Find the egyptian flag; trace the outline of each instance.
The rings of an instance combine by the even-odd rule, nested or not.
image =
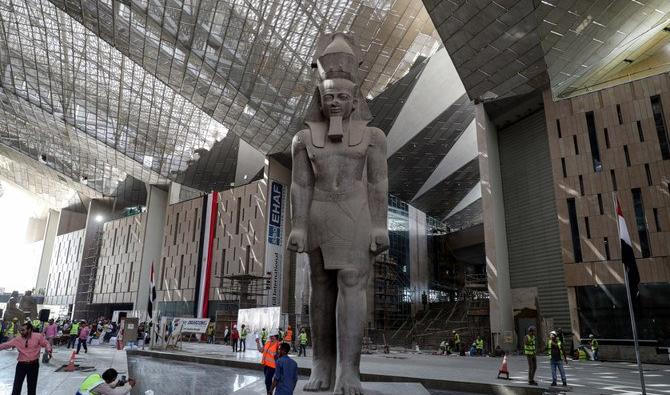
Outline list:
[[[153,261],[151,265],[150,278],[150,291],[148,303],[148,315],[150,319],[150,321],[153,321],[153,313],[154,305],[156,298],[156,292],[154,276],[154,266]]]
[[[639,289],[640,277],[635,258],[634,252],[627,227],[625,221],[618,199],[616,201],[616,212],[618,220],[618,227],[621,247],[622,259],[626,272],[627,271],[631,300],[635,300],[638,295]]]
[[[199,259],[196,275],[196,295],[195,318],[205,318],[209,316],[208,305],[213,259],[213,255],[215,248],[214,242],[216,235],[216,230],[218,211],[218,192],[213,192],[203,197],[203,207],[201,220],[202,222],[200,240]]]

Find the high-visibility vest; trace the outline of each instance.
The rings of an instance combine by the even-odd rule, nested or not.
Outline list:
[[[455,344],[459,344],[460,342],[460,337],[458,333],[454,334],[454,340]]]
[[[267,335],[268,335],[267,331],[263,330],[261,333],[261,339],[264,343],[267,339]]]
[[[248,332],[246,328],[243,328],[241,331],[240,335],[241,339],[246,339]]]
[[[293,335],[293,331],[290,329],[288,329],[285,336],[284,337],[284,341],[289,342],[293,341],[292,340]]]
[[[559,341],[561,340],[556,340],[556,342],[555,342],[550,338],[547,343],[547,347],[548,355],[552,356],[551,355],[551,351],[552,345],[556,344],[559,350],[561,359],[564,359],[564,354],[561,342]]]
[[[78,335],[79,329],[79,324],[77,323],[72,325],[70,331],[70,335]]]
[[[596,339],[592,339],[591,342],[591,347],[593,351],[598,350],[598,343]]]
[[[11,336],[15,335],[14,330],[15,327],[13,322],[10,322],[7,328],[7,332],[8,337]]]
[[[39,331],[41,326],[41,322],[38,320],[36,319],[32,321],[33,328],[38,331]]]
[[[526,338],[524,344],[524,354],[527,355],[534,356],[536,353],[536,336],[526,335]]]
[[[484,343],[483,339],[477,339],[476,342],[476,349],[483,349],[484,347]]]
[[[95,373],[88,376],[82,383],[78,391],[78,395],[89,395],[91,390],[101,384],[106,383],[99,374]]]
[[[279,342],[269,342],[264,345],[262,355],[262,360],[261,364],[267,366],[271,368],[275,368],[276,366],[275,356],[277,352],[279,346]]]
[[[299,340],[301,345],[307,345],[308,342],[308,338],[306,333],[305,332],[301,332],[299,336]]]

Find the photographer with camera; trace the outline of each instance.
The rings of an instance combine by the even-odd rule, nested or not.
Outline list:
[[[131,378],[126,380],[126,376],[121,376],[121,379],[118,379],[118,373],[115,369],[109,368],[101,376],[96,373],[89,375],[82,383],[76,395],[120,395],[129,394],[135,385],[135,380]]]

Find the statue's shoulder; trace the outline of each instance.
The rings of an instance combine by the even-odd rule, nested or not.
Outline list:
[[[307,141],[310,132],[309,129],[302,129],[294,135],[292,142],[292,145],[294,149],[298,148],[298,149],[306,147]]]
[[[381,145],[386,143],[386,135],[381,129],[374,127],[367,127],[369,138],[369,144],[372,145]]]

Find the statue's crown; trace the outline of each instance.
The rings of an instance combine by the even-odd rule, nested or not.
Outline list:
[[[317,68],[320,80],[324,80],[336,78],[346,79],[356,83],[358,75],[358,70],[360,63],[359,58],[358,49],[352,37],[346,33],[339,32],[328,35],[322,36],[318,44],[314,62],[311,66]]]

